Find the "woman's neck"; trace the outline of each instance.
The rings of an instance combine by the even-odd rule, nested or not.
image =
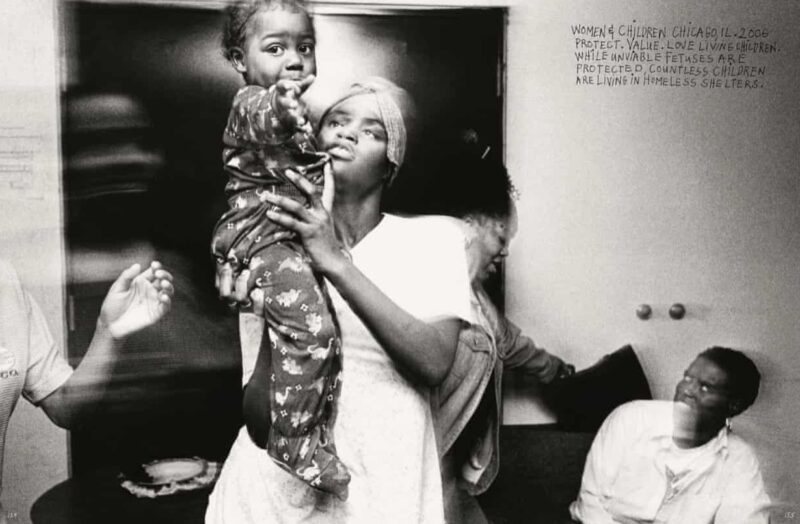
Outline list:
[[[346,249],[350,249],[363,239],[366,235],[376,227],[383,217],[380,211],[380,193],[363,200],[347,201],[340,200],[337,195],[333,210],[334,225],[338,237]]]

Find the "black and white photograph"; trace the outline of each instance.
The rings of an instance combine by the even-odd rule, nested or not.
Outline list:
[[[7,0],[0,13],[0,524],[294,524],[788,524],[800,519],[800,142],[800,4],[767,0],[558,2],[549,0]]]

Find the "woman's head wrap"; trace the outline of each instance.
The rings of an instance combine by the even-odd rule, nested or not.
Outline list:
[[[415,116],[415,110],[413,102],[407,91],[387,79],[380,77],[371,77],[362,81],[352,84],[346,93],[329,106],[320,120],[322,122],[331,110],[349,98],[360,95],[374,95],[387,136],[387,158],[393,167],[388,180],[389,184],[393,181],[404,161],[408,139],[408,128]]]

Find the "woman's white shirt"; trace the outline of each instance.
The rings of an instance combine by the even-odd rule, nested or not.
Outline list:
[[[240,432],[210,501],[206,522],[217,523],[282,522],[415,523],[440,523],[444,520],[440,474],[427,388],[411,383],[399,373],[392,360],[336,290],[328,286],[341,332],[343,352],[342,385],[334,431],[338,454],[352,474],[349,498],[345,503],[320,494],[286,473],[273,463],[266,453],[253,445],[244,429]],[[404,218],[386,214],[381,222],[351,250],[352,262],[396,304],[421,320],[432,321],[449,318],[471,319],[470,292],[463,233],[452,220],[442,217]],[[243,372],[248,375],[254,365],[257,349],[243,347]]]

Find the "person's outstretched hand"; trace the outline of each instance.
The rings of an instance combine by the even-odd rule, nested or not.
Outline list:
[[[124,271],[111,286],[103,302],[98,320],[98,326],[107,328],[114,339],[121,339],[157,322],[166,314],[169,309],[174,291],[172,275],[161,267],[160,262],[153,261],[143,273],[140,264],[135,264]]]

